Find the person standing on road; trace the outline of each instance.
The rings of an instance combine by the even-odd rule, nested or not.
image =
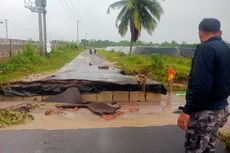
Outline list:
[[[169,65],[166,66],[167,73],[168,85],[168,90],[170,95],[173,91],[173,84],[175,75],[175,71],[171,68],[170,69]]]
[[[221,25],[219,20],[212,18],[204,18],[199,25],[199,37],[201,41],[201,45],[197,47],[193,60],[190,74],[189,79],[188,88],[186,94],[186,103],[183,112],[178,119],[178,126],[186,131],[185,150],[186,153],[215,153],[216,149],[216,145],[218,129],[224,126],[227,121],[229,114],[227,107],[228,103],[227,99],[230,94],[230,49],[226,43],[221,39],[222,32],[220,29]]]

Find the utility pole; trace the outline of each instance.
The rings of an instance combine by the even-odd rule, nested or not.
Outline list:
[[[76,20],[77,24],[77,44],[79,45],[80,44],[79,33],[79,24],[81,21],[80,20]]]
[[[47,34],[46,21],[46,11],[44,11],[43,16],[43,21],[44,35],[44,53],[46,57],[47,54]]]
[[[27,8],[31,10],[31,12],[37,12],[38,14],[39,33],[40,49],[41,55],[44,55],[45,57],[47,50],[47,43],[46,45],[47,39],[47,35],[46,31],[47,33],[46,26],[46,12],[47,14],[46,5],[46,0],[34,0],[35,2],[30,1],[32,0],[24,0],[25,6]],[[42,20],[43,17],[43,21]],[[42,15],[43,13],[43,16]]]
[[[5,19],[5,23],[6,31],[6,39],[8,39],[8,21],[9,20]]]
[[[6,39],[8,39],[8,20],[6,19],[4,20],[0,20],[0,24],[5,24],[6,35]]]
[[[40,54],[43,55],[43,37],[42,24],[42,15],[41,10],[39,10],[38,15],[39,30],[39,34],[40,48]]]

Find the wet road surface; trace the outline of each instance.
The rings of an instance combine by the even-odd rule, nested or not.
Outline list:
[[[138,84],[136,80],[133,76],[122,75],[120,70],[114,67],[112,63],[110,63],[106,62],[103,58],[99,56],[94,54],[90,55],[89,52],[85,51],[80,54],[71,62],[58,71],[56,74],[51,77],[46,78],[48,79],[55,80],[83,80],[98,81],[115,83],[120,84]],[[160,84],[152,80],[148,80],[147,84]],[[109,68],[107,69],[99,69],[98,66],[109,66]]]
[[[153,127],[135,128],[115,128],[97,129],[65,130],[48,131],[46,130],[30,130],[4,131],[0,131],[0,152],[3,153],[184,153],[183,147],[184,135],[183,131],[179,129],[174,125],[168,125],[166,126]],[[218,143],[217,153],[228,153],[224,149],[222,144]]]
[[[110,65],[109,69],[98,69],[98,66],[105,65],[107,65],[104,60],[104,59],[97,55],[91,55],[86,51],[80,54],[70,63],[58,71],[56,75],[52,76],[51,80],[86,80],[97,81],[110,82],[119,83],[134,84],[138,83],[131,77],[120,74],[120,70],[115,68],[110,64]]]

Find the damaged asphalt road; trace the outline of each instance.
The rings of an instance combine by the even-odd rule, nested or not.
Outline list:
[[[97,55],[90,55],[87,51],[83,52],[72,61],[58,71],[53,75],[42,80],[27,82],[20,81],[3,84],[0,88],[0,94],[11,96],[31,96],[50,95],[54,95],[59,94],[72,87],[77,87],[81,93],[88,93],[104,91],[143,91],[143,87],[141,87],[137,79],[132,76],[122,75],[120,70],[116,68],[110,63],[110,65],[106,64],[106,61],[101,57]],[[145,84],[146,92],[152,92],[157,93],[166,94],[167,92],[166,88],[162,84],[152,80],[148,79]],[[99,69],[100,66],[108,66],[109,68],[105,70],[103,69]],[[91,65],[88,64],[91,63]]]
[[[13,131],[9,130],[5,131],[0,131],[0,138],[2,138],[0,142],[0,152],[3,153],[182,153],[184,152],[183,148],[184,134],[178,127],[171,125],[166,126],[153,127],[135,128],[117,128],[95,129],[66,130],[57,130],[53,131],[41,130],[23,130]],[[222,147],[221,143],[218,143],[217,153],[227,153]]]

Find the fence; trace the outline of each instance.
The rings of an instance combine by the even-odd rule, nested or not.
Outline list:
[[[11,56],[16,53],[23,49],[23,48],[28,41],[24,40],[10,39],[6,39],[0,38],[0,58],[2,58]],[[39,46],[39,42],[37,41],[32,41],[33,45],[35,46]]]

